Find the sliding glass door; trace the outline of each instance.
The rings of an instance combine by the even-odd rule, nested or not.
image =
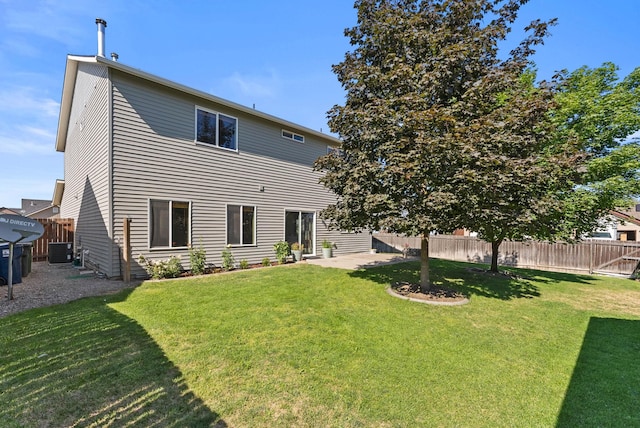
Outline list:
[[[301,243],[304,247],[303,252],[305,254],[315,254],[315,232],[314,228],[315,224],[315,212],[291,211],[285,211],[285,240],[290,244],[297,242]]]

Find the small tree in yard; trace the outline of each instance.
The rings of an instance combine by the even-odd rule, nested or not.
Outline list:
[[[549,99],[547,90],[533,91],[520,80],[533,46],[541,42],[547,31],[547,23],[537,21],[528,26],[532,34],[502,62],[497,57],[497,43],[505,39],[520,7],[526,0],[439,1],[435,0],[360,0],[355,3],[358,13],[358,25],[345,31],[355,49],[333,69],[347,93],[345,106],[333,106],[329,113],[329,125],[343,140],[340,154],[331,154],[318,159],[315,167],[326,172],[321,182],[338,196],[337,202],[324,210],[323,215],[334,227],[349,230],[370,229],[387,231],[421,237],[421,264],[420,285],[424,292],[430,287],[428,249],[430,234],[435,231],[448,232],[471,223],[480,224],[481,216],[470,218],[465,212],[487,204],[489,200],[471,198],[479,192],[490,192],[502,183],[477,179],[482,170],[496,168],[521,142],[531,146],[514,163],[522,162],[521,169],[542,163],[527,160],[526,156],[538,155],[544,141],[531,136],[545,113],[544,101]],[[509,179],[511,189],[522,175],[505,171],[498,179]],[[510,140],[513,135],[525,135],[515,143]],[[493,201],[508,193],[506,188]],[[491,138],[496,132],[500,137],[495,140]],[[495,156],[491,150],[501,148]],[[507,115],[514,108],[512,119]]]

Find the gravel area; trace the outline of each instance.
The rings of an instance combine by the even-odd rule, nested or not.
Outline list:
[[[100,278],[90,271],[83,271],[68,264],[50,264],[46,262],[33,262],[31,274],[22,278],[22,283],[13,285],[13,300],[7,300],[7,286],[0,286],[0,318],[29,309],[65,303],[85,297],[111,294],[129,287],[135,287],[138,283],[125,284],[123,281]]]

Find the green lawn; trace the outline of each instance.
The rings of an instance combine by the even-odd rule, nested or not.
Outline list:
[[[418,426],[507,427],[640,426],[640,283],[628,280],[513,269],[520,279],[482,274],[468,270],[474,265],[434,260],[431,268],[435,281],[466,292],[472,299],[468,305],[448,307],[423,305],[390,297],[384,289],[394,279],[417,280],[418,264],[409,263],[353,272],[299,264],[188,279],[146,283],[131,292],[32,311],[0,319],[0,419],[2,426],[141,426],[326,427],[414,427]]]

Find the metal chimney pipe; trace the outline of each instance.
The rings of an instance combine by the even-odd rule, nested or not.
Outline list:
[[[105,56],[105,30],[107,23],[104,19],[96,18],[97,29],[98,41],[98,51],[97,55],[103,57]]]
[[[111,56],[112,60],[117,63],[119,56],[117,53],[113,52],[112,51]]]

